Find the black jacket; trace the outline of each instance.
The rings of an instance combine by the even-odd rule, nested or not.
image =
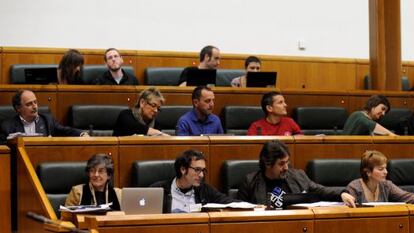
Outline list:
[[[340,194],[345,191],[345,189],[328,187],[318,184],[309,179],[303,170],[295,169],[290,168],[287,172],[286,177],[286,181],[288,186],[292,193],[314,193],[318,194],[322,200],[333,201],[341,201]],[[238,192],[238,199],[252,203],[259,204],[267,204],[266,197],[266,185],[264,177],[262,173],[259,171],[248,174],[243,184],[239,187]]]
[[[65,126],[63,126],[56,121],[51,115],[47,114],[43,114],[39,113],[39,117],[45,122],[46,128],[41,131],[36,133],[41,133],[45,136],[79,136],[82,132],[81,130]],[[12,133],[20,132],[24,133],[24,127],[18,114],[11,118],[4,121],[1,126],[2,136],[1,140],[5,142],[8,135]]]
[[[101,77],[97,79],[93,82],[94,84],[103,85],[138,85],[138,81],[136,77],[134,75],[124,71],[125,70],[121,69],[123,74],[123,76],[119,84],[116,82],[112,76],[112,75],[109,70],[105,71]]]
[[[208,203],[217,203],[226,204],[239,201],[231,198],[220,192],[215,188],[205,183],[201,183],[199,187],[194,187],[195,199],[195,203],[207,204]],[[153,187],[161,187],[164,189],[163,212],[168,214],[170,207],[171,203],[170,202],[169,197],[171,193],[171,185],[174,180],[166,180],[160,181],[155,183],[150,186]]]

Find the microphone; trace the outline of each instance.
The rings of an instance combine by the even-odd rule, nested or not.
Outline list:
[[[86,230],[82,230],[75,227],[70,226],[66,226],[66,225],[61,223],[57,221],[52,220],[46,217],[29,211],[29,212],[26,213],[26,217],[27,217],[38,222],[49,224],[56,226],[61,227],[65,229],[72,231],[70,232],[81,233],[90,233],[90,231]]]
[[[38,222],[45,223],[52,223],[52,220],[45,217],[29,211],[28,213],[27,211],[26,217],[27,217]]]
[[[89,135],[92,136],[93,134],[93,124],[90,124],[89,127]]]

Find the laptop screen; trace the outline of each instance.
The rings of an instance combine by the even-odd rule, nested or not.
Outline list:
[[[276,85],[277,76],[277,72],[248,72],[246,76],[246,86],[249,87],[275,87]]]
[[[216,72],[218,72],[214,69],[189,69],[187,73],[187,86],[202,86],[215,85],[216,83]]]
[[[25,69],[25,83],[30,84],[46,84],[55,83],[55,84],[58,82],[57,77],[57,68],[53,68],[50,67],[46,68],[29,68]]]
[[[121,210],[125,212],[125,214],[161,214],[163,209],[163,199],[164,193],[163,188],[157,188],[139,187],[133,188],[127,187],[122,189],[121,206]]]

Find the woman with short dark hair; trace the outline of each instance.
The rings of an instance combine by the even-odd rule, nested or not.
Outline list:
[[[114,171],[114,165],[111,157],[106,154],[95,154],[88,160],[87,165],[85,170],[90,180],[87,183],[73,186],[65,202],[65,206],[88,205],[96,205],[107,204],[112,202],[111,209],[116,210],[120,210],[121,194],[121,190],[112,186],[111,181]]]

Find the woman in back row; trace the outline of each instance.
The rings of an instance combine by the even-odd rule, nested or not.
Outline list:
[[[353,196],[354,196],[357,203],[374,202],[399,202],[414,203],[414,194],[403,190],[394,184],[392,181],[386,180],[387,173],[387,157],[380,152],[375,150],[373,151],[366,151],[361,158],[360,171],[362,178],[352,181],[347,187],[348,192]]]
[[[59,84],[83,84],[82,80],[81,79],[81,73],[84,63],[84,59],[80,52],[79,51],[74,49],[69,49],[63,56],[59,64],[58,69],[57,75]]]

